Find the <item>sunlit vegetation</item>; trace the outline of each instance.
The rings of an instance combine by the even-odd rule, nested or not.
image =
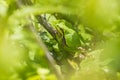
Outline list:
[[[0,80],[120,80],[120,27],[120,0],[0,0]]]

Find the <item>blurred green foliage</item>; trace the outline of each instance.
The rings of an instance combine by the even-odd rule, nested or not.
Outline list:
[[[0,76],[0,80],[60,80],[58,79],[68,80],[120,80],[120,57],[119,59],[120,53],[120,13],[120,1],[118,0],[60,0],[0,0]],[[52,63],[51,62],[46,55],[47,48],[51,52],[50,54],[56,62],[55,66],[48,65]],[[38,17],[42,15],[47,14],[43,20],[46,18],[46,23],[40,24]],[[46,24],[51,25],[51,29],[47,30],[45,27]],[[40,43],[44,42],[45,46],[40,44]],[[49,32],[52,30],[53,34]],[[58,76],[59,73],[62,77]],[[33,28],[31,28],[31,23],[32,25]],[[33,30],[35,27],[35,31]]]

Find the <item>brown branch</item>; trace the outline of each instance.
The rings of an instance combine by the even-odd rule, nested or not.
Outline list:
[[[36,17],[39,23],[49,32],[56,41],[58,41],[58,40],[56,37],[57,32],[58,34],[57,30],[53,29],[52,25],[48,23],[48,20],[47,22],[46,17],[41,15],[37,15]]]

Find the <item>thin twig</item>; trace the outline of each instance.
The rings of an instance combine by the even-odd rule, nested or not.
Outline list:
[[[63,76],[59,73],[56,67],[57,63],[56,65],[56,62],[52,56],[50,51],[49,51],[45,45],[42,41],[35,28],[33,25],[34,24],[30,24],[29,26],[31,31],[32,31],[35,37],[35,38],[37,41],[40,47],[43,49],[46,56],[51,67],[55,73],[59,80],[63,80]]]
[[[47,22],[46,17],[44,17],[41,15],[37,15],[36,17],[39,23],[51,34],[56,41],[59,39],[56,38],[56,34],[59,33],[54,29],[53,29],[52,25]]]

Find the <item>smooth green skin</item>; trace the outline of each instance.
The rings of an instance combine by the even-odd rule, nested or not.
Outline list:
[[[57,25],[56,23],[57,27],[57,30],[59,30],[60,33],[60,29],[58,29],[59,28],[63,29],[64,32],[61,31],[62,34],[63,32],[62,36],[64,36],[66,43],[66,45],[68,49],[73,51],[79,49],[77,48],[81,46],[80,38],[76,31],[75,31],[71,25],[71,24],[68,23],[64,21],[59,22],[59,20]]]
[[[65,51],[72,53],[76,52],[78,49],[79,46],[80,48],[81,44],[81,38],[79,34],[77,33],[72,25],[73,24],[71,24],[68,22],[64,20],[60,19],[59,20],[54,17],[55,16],[47,15],[48,17],[49,22],[52,26],[55,31],[57,31],[56,36],[55,34],[58,43],[59,49],[64,49],[61,51],[67,52]]]

